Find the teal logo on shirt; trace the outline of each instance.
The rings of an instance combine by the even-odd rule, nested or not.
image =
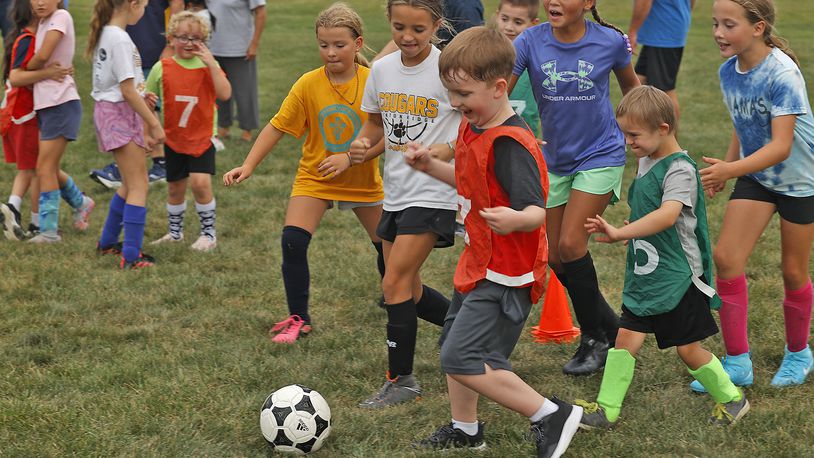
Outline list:
[[[578,61],[578,71],[557,71],[557,60],[552,60],[540,65],[542,71],[547,77],[542,84],[543,88],[553,93],[557,93],[557,83],[561,81],[566,82],[578,81],[578,92],[584,92],[594,87],[594,82],[587,77],[594,70],[594,64],[581,60]]]
[[[330,105],[319,111],[318,118],[320,131],[325,148],[332,153],[339,153],[348,151],[351,142],[357,135],[361,127],[361,121],[356,112],[346,105],[338,104]]]

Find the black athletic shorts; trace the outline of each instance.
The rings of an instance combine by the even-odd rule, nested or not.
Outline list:
[[[683,47],[675,48],[666,48],[643,46],[641,50],[635,66],[635,74],[646,76],[646,84],[653,86],[663,91],[675,90],[677,76],[683,53]]]
[[[455,219],[456,214],[455,210],[440,209],[420,207],[409,207],[403,210],[394,212],[383,211],[376,233],[380,238],[392,243],[398,235],[433,233],[439,235],[434,247],[438,248],[451,247],[454,243]]]
[[[718,328],[709,307],[709,298],[691,283],[687,290],[677,306],[672,310],[662,314],[646,316],[637,316],[623,304],[619,325],[622,328],[637,332],[655,334],[658,347],[662,349],[685,345],[702,340],[718,333]]]
[[[172,182],[179,181],[188,178],[190,173],[203,173],[213,175],[215,174],[215,148],[213,144],[200,156],[196,157],[186,154],[176,152],[165,144],[164,146],[165,154],[167,181]]]
[[[742,176],[737,179],[729,200],[741,199],[768,202],[774,204],[781,218],[792,223],[799,224],[809,224],[814,222],[814,196],[806,197],[796,197],[783,195],[770,190],[748,176]]]

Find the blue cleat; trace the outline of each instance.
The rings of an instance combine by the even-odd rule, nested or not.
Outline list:
[[[109,189],[116,189],[120,187],[122,183],[120,172],[115,162],[113,162],[101,169],[97,169],[91,170],[90,175],[91,178]]]
[[[750,352],[735,356],[727,355],[722,358],[722,366],[732,382],[737,386],[744,387],[753,385],[754,376]],[[690,388],[697,393],[707,393],[707,391],[699,381],[695,380],[690,384]]]
[[[787,346],[785,349],[785,356],[778,371],[771,382],[771,385],[775,387],[783,387],[803,384],[808,376],[814,368],[814,358],[812,358],[812,352],[809,346],[797,352],[790,352]]]
[[[148,179],[150,184],[161,181],[166,181],[166,168],[162,165],[158,163],[154,163],[148,172]]]

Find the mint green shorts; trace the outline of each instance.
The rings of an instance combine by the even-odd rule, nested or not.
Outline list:
[[[549,191],[546,208],[554,208],[567,203],[572,189],[596,195],[603,195],[613,191],[610,204],[615,204],[620,197],[624,166],[614,166],[581,171],[564,177],[548,171]]]

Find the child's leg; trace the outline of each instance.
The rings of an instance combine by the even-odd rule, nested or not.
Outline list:
[[[198,214],[200,222],[200,235],[205,236],[212,241],[216,240],[215,219],[216,221],[216,202],[212,190],[211,179],[211,175],[206,173],[190,173],[190,182],[193,194],[196,204],[196,210]]]
[[[722,366],[721,362],[710,353],[701,347],[700,342],[695,342],[690,344],[677,347],[677,352],[687,366],[689,373],[695,377],[704,387],[710,394],[717,403],[724,404],[734,401],[739,401],[743,396],[740,390],[734,385]]]
[[[723,302],[720,311],[721,329],[727,355],[734,356],[747,353],[749,349],[747,334],[748,302],[748,292],[744,270],[748,259],[756,243],[775,211],[774,204],[754,200],[736,199],[728,202],[718,241],[715,247],[713,256],[717,271],[716,289]]]
[[[144,157],[144,150],[131,141],[125,146],[114,151],[113,155],[122,176],[122,185],[126,190],[126,196],[122,214],[124,233],[122,256],[127,263],[135,262],[140,258],[146,219],[146,205],[148,182]]]
[[[324,200],[305,196],[292,196],[288,204],[281,242],[282,250],[282,273],[290,315],[298,315],[306,322],[310,322],[308,307],[310,280],[307,252],[311,238],[328,207],[328,202]]]
[[[83,231],[87,229],[88,225],[89,214],[95,207],[95,202],[81,191],[70,176],[60,169],[58,177],[60,185],[60,195],[73,209],[73,226],[77,229]]]
[[[596,402],[604,409],[607,419],[612,422],[616,421],[620,413],[623,402],[633,377],[635,366],[635,357],[645,340],[646,334],[626,329],[620,328],[617,337],[615,348],[609,350],[598,397]]]
[[[782,267],[785,292],[785,297],[783,303],[787,344],[789,352],[798,352],[808,347],[808,342],[812,310],[812,285],[808,272],[811,248],[814,237],[814,223],[806,224],[795,224],[781,218]]]
[[[36,173],[40,184],[39,215],[41,235],[45,238],[58,239],[59,201],[60,195],[58,177],[60,162],[68,141],[64,136],[53,139],[40,141]]]
[[[183,231],[185,211],[187,207],[185,198],[187,186],[188,178],[184,178],[173,181],[168,181],[168,200],[166,205],[168,220],[168,234],[153,243],[159,243],[164,241],[168,241],[168,236],[171,241],[179,241],[183,239]]]
[[[36,174],[35,170],[19,170],[15,176],[12,186],[12,190],[8,200],[9,204],[13,205],[18,212],[21,210],[21,206],[22,198],[29,189],[34,178],[36,178]]]
[[[377,252],[377,267],[381,277],[384,278],[385,268],[384,257],[381,239],[376,234],[376,229],[381,218],[382,210],[382,206],[379,205],[371,207],[359,207],[352,209],[367,233],[373,245]]]

